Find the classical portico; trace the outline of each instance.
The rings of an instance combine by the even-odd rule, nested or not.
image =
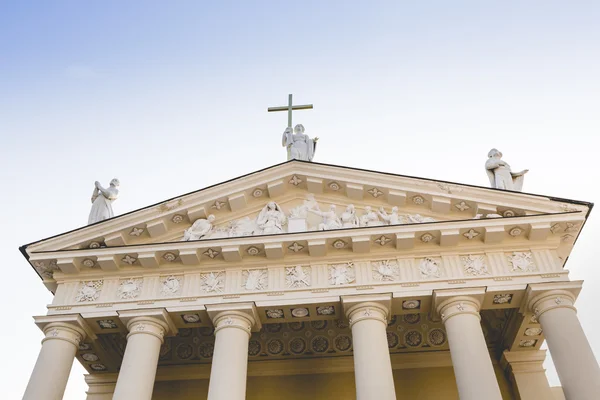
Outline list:
[[[222,400],[269,398],[410,399],[555,399],[541,366],[546,354],[539,348],[546,339],[567,399],[592,399],[599,391],[600,371],[577,317],[575,306],[583,282],[570,280],[566,262],[590,210],[591,204],[299,161],[295,160],[93,225],[24,246],[22,250],[54,297],[46,315],[34,319],[45,335],[24,399],[61,399],[74,358],[88,370],[88,400],[127,399],[199,399]]]

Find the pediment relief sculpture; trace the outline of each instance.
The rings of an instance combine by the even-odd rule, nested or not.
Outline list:
[[[434,218],[421,216],[420,214],[408,214],[400,215],[397,207],[393,207],[389,214],[382,206],[376,213],[371,206],[365,206],[362,215],[358,216],[354,204],[347,205],[342,213],[338,213],[336,205],[331,203],[326,210],[322,211],[320,206],[313,196],[309,194],[302,204],[289,208],[287,212],[277,203],[273,201],[268,202],[255,217],[246,216],[219,226],[214,226],[215,216],[211,214],[206,218],[197,219],[192,226],[184,231],[182,241],[262,235],[309,231],[323,231],[327,230],[405,224],[436,222]]]

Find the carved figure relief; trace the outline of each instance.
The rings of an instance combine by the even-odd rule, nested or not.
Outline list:
[[[209,234],[213,227],[212,223],[214,222],[215,216],[211,214],[205,219],[198,219],[193,223],[191,227],[185,230],[184,234],[183,241],[199,240],[208,234]]]
[[[433,278],[439,278],[441,275],[441,271],[439,265],[437,261],[431,258],[424,258],[421,262],[419,267],[422,279]]]
[[[256,222],[262,234],[274,234],[283,233],[283,227],[287,221],[286,217],[280,206],[274,202],[269,202],[262,210],[259,214],[257,218]]]
[[[204,292],[209,293],[215,292],[219,293],[223,291],[224,287],[224,272],[210,272],[208,273],[204,273],[200,275],[201,282],[200,283],[201,288]]]
[[[340,220],[336,214],[336,206],[331,204],[328,211],[320,211],[317,204],[315,209],[309,209],[309,211],[313,213],[322,217],[322,222],[318,226],[318,230],[322,230],[341,229],[342,225]]]
[[[532,257],[532,252],[515,252],[508,257],[510,263],[512,267],[511,272],[530,272],[537,271],[537,268],[533,262]]]
[[[477,276],[490,274],[489,273],[488,269],[484,255],[470,255],[461,257],[463,264],[465,273],[468,275]]]
[[[103,284],[103,280],[92,281],[82,282],[82,285],[79,290],[76,296],[75,300],[78,302],[89,302],[97,300],[100,294]]]
[[[268,279],[267,269],[253,269],[243,271],[243,289],[250,291],[263,290],[267,289],[268,282],[267,277]]]
[[[378,213],[382,220],[386,222],[388,226],[389,225],[395,225],[404,223],[404,221],[403,217],[399,216],[398,213],[398,207],[394,206],[392,209],[390,214],[388,214],[382,206],[379,210]]]
[[[329,274],[329,283],[332,285],[337,286],[349,284],[354,282],[355,280],[354,266],[352,262],[347,263],[332,265],[328,266]]]
[[[400,276],[400,272],[399,267],[396,261],[392,260],[384,260],[384,261],[371,262],[372,268],[372,275],[374,280],[379,281],[392,281],[399,280]]]
[[[352,228],[360,226],[359,219],[356,214],[354,205],[350,203],[340,217],[342,225],[342,228]]]
[[[383,223],[379,218],[378,214],[374,212],[370,206],[366,206],[363,214],[360,219],[360,226],[364,227],[381,226],[383,225]]]
[[[297,266],[293,267],[286,267],[286,286],[289,288],[296,288],[307,287],[311,285],[310,267]]]

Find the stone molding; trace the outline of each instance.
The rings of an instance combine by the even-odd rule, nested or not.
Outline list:
[[[514,373],[535,373],[544,372],[543,363],[546,358],[546,350],[515,351],[511,351],[505,350],[502,354],[500,364],[503,369],[512,371]]]

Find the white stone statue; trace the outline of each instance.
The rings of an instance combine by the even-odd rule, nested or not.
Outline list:
[[[383,207],[382,206],[378,212],[378,213],[381,218],[382,219],[389,225],[395,225],[404,223],[404,219],[400,216],[398,214],[398,207],[394,206],[392,209],[391,214],[387,214],[387,213]]]
[[[524,176],[529,170],[524,170],[519,172],[513,173],[508,163],[502,160],[502,153],[496,149],[492,149],[488,154],[488,159],[485,165],[486,171],[490,181],[491,187],[499,189],[517,191],[521,191],[523,186]]]
[[[277,203],[271,201],[265,206],[259,214],[256,220],[257,225],[260,230],[260,234],[276,234],[284,232],[283,227],[287,221],[285,214]]]
[[[318,230],[323,230],[340,229],[342,226],[341,222],[336,213],[336,206],[332,204],[329,208],[329,211],[320,211],[317,204],[317,209],[310,209],[309,211],[313,213],[322,217],[322,222],[318,225]]]
[[[104,189],[98,181],[95,182],[95,188],[92,197],[91,196],[92,206],[88,220],[88,224],[92,224],[107,219],[112,218],[114,215],[112,208],[112,202],[117,199],[119,191],[118,190],[120,183],[118,179],[115,178],[110,181],[110,186]]]
[[[215,216],[211,214],[205,219],[198,219],[193,223],[191,227],[185,230],[183,239],[181,240],[186,241],[199,240],[203,238],[208,235],[211,231],[213,227],[212,223],[215,219]]]
[[[296,159],[306,161],[312,161],[316,149],[316,145],[319,138],[317,137],[311,139],[308,135],[304,134],[305,128],[301,123],[295,126],[293,133],[290,127],[286,128],[283,134],[282,141],[282,146],[287,148],[288,160]]]
[[[365,227],[379,226],[383,225],[383,222],[381,221],[376,213],[371,210],[373,209],[369,206],[365,206],[365,213],[361,216],[360,221],[360,226]]]
[[[353,204],[351,204],[346,207],[346,209],[343,214],[342,212],[340,219],[341,217],[342,228],[350,228],[359,227],[359,219],[355,212],[355,208]]]
[[[428,217],[424,217],[419,214],[415,214],[413,215],[409,215],[405,216],[407,217],[409,223],[420,223],[437,222],[434,218]]]

